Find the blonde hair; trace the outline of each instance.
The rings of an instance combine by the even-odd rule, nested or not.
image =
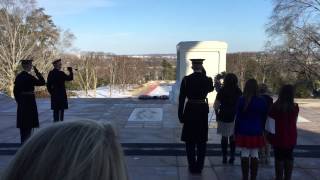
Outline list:
[[[19,150],[5,171],[3,171],[1,180],[127,180],[127,172],[122,150],[120,145],[116,139],[115,133],[111,125],[88,120],[81,120],[77,121],[58,123],[41,130],[28,140]]]

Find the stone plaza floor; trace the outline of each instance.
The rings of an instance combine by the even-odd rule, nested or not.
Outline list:
[[[156,180],[160,179],[173,180],[216,180],[240,180],[241,176],[240,161],[238,156],[234,165],[222,165],[219,146],[220,136],[216,134],[215,122],[210,124],[208,154],[202,175],[192,175],[188,173],[186,157],[184,151],[184,147],[180,139],[181,126],[178,122],[177,115],[177,107],[168,100],[140,100],[133,98],[126,99],[69,99],[69,109],[65,113],[65,121],[70,121],[82,119],[89,119],[99,121],[110,122],[115,126],[121,143],[126,155],[129,176],[131,180]],[[307,121],[298,123],[299,132],[298,145],[295,151],[296,157],[293,175],[293,179],[299,180],[303,178],[305,180],[320,180],[320,100],[297,100],[300,104],[300,115]],[[17,148],[20,140],[19,132],[16,128],[16,107],[15,102],[6,97],[0,95],[0,171],[4,169],[13,156]],[[50,103],[49,99],[37,99],[40,123],[41,128],[52,124],[52,112],[49,107]],[[268,165],[261,165],[258,174],[258,179],[264,180],[273,179],[274,175],[273,162]]]

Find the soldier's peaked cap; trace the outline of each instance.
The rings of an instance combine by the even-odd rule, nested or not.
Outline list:
[[[23,65],[32,64],[32,61],[34,60],[30,59],[24,59],[20,60],[20,63]]]
[[[61,59],[55,59],[52,63],[53,65],[61,61]]]
[[[192,64],[203,64],[203,61],[206,59],[190,59],[191,62],[192,60]]]

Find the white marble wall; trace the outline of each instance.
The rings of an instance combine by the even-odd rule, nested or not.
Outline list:
[[[226,71],[226,59],[227,45],[225,42],[215,41],[187,41],[181,42],[177,45],[177,68],[176,83],[172,89],[170,93],[171,100],[177,104],[179,92],[181,81],[185,75],[190,75],[193,71],[191,68],[192,64],[190,60],[196,58],[206,59],[203,64],[203,65],[206,70],[208,76],[214,78],[216,74],[221,72]],[[209,102],[211,105],[214,101],[216,94],[215,90],[214,92],[208,95]]]

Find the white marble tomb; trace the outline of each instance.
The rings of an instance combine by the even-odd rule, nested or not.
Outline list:
[[[213,79],[219,73],[226,71],[226,61],[227,43],[219,41],[184,41],[177,44],[177,64],[176,82],[173,87],[170,93],[170,98],[174,103],[178,102],[179,93],[181,81],[183,77],[192,73],[193,71],[191,67],[192,63],[191,63],[190,59],[205,59],[203,65],[207,73],[207,75]],[[208,94],[209,104],[213,104],[215,99],[216,93],[215,91]]]

